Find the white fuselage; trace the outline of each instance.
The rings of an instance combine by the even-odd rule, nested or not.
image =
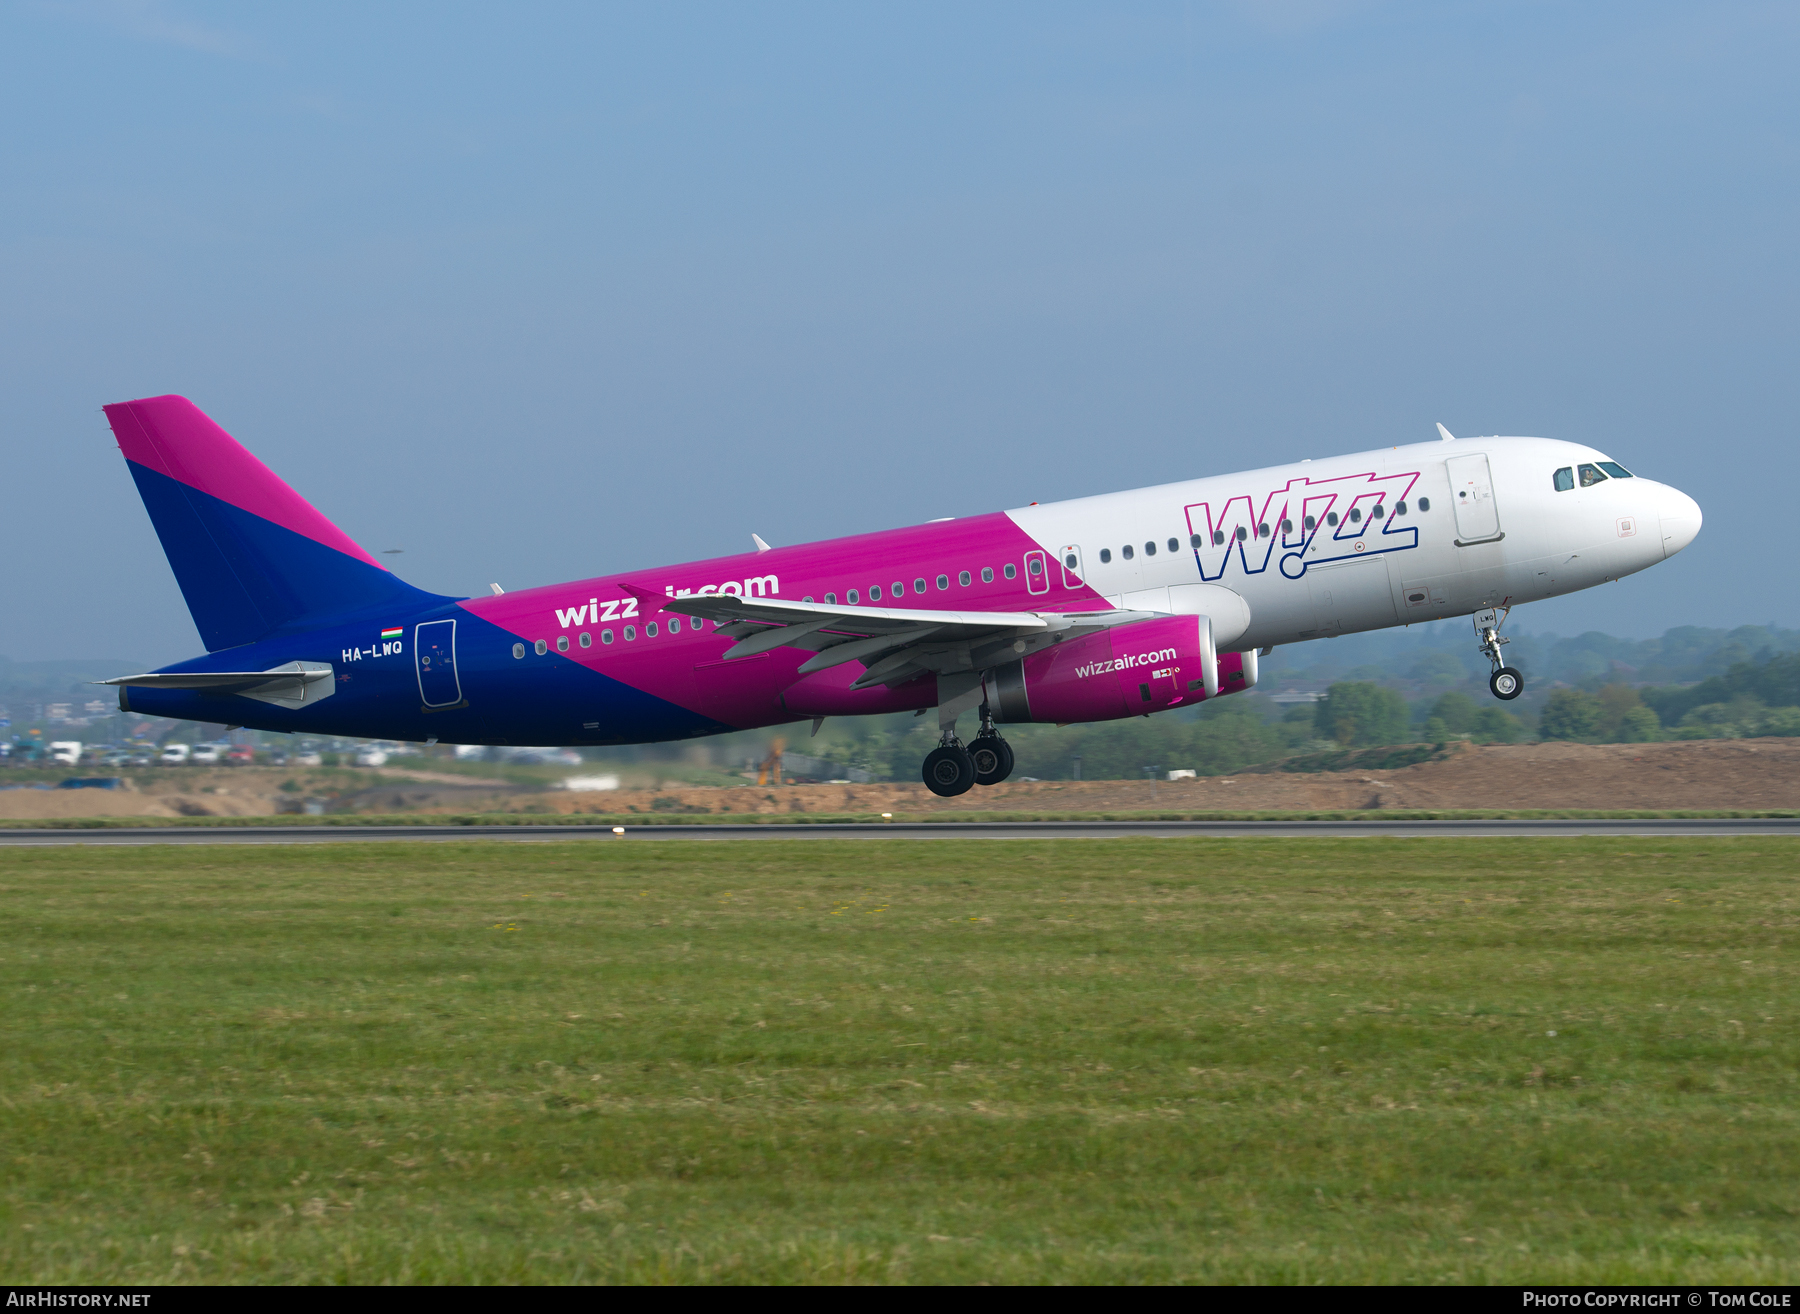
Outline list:
[[[1604,477],[1586,487],[1572,473],[1559,490],[1556,473],[1610,461],[1581,444],[1529,437],[1495,437],[1417,444],[1019,509],[1007,514],[1062,564],[1119,607],[1212,615],[1220,649],[1247,649],[1459,615],[1561,595],[1622,577],[1662,561],[1693,541],[1702,513],[1690,497],[1671,487],[1642,477]]]

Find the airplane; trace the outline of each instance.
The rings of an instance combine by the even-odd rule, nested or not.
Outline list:
[[[1440,424],[1436,440],[785,547],[754,540],[748,553],[473,598],[435,594],[405,584],[184,397],[169,395],[104,407],[208,654],[113,681],[123,711],[285,732],[460,744],[600,746],[688,739],[835,716],[937,711],[939,742],[921,766],[925,785],[946,798],[1007,779],[1015,759],[997,726],[1025,722],[1078,723],[1147,715],[1255,688],[1259,659],[1276,645],[1470,615],[1496,698],[1518,698],[1524,675],[1504,661],[1502,627],[1512,607],[1613,581],[1666,560],[1695,539],[1703,519],[1695,500],[1582,444],[1534,437],[1455,438]],[[956,724],[975,711],[978,731],[965,745]]]

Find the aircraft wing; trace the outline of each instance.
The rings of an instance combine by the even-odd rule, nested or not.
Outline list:
[[[801,676],[856,660],[867,668],[851,688],[901,684],[927,671],[943,674],[979,670],[1077,636],[1156,614],[1115,610],[1079,613],[999,612],[848,606],[722,595],[674,597],[631,588],[648,609],[658,609],[713,620],[727,636],[740,640],[724,654],[726,660],[746,658],[781,647],[799,647],[816,653],[798,669]]]

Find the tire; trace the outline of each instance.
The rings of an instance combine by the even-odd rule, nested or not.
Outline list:
[[[985,786],[995,785],[1007,779],[1013,769],[1015,761],[1013,751],[1007,741],[996,735],[985,735],[976,738],[969,747],[969,753],[973,762],[975,784]]]
[[[1490,690],[1496,698],[1509,701],[1520,696],[1524,690],[1524,677],[1516,668],[1502,668],[1493,672],[1489,679]]]
[[[933,793],[942,797],[953,797],[967,792],[975,782],[975,766],[969,752],[960,745],[944,745],[934,750],[924,761],[922,775],[924,782]]]

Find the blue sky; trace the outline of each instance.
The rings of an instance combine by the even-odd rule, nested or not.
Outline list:
[[[0,651],[16,658],[119,655],[161,664],[199,651],[198,639],[97,408],[164,391],[189,395],[345,529],[421,587],[464,594],[742,550],[750,534],[793,542],[1433,436],[1433,428],[1577,438],[1697,496],[1709,521],[1687,554],[1641,577],[1517,613],[1524,628],[1648,635],[1675,624],[1800,623],[1790,567],[1757,547],[1794,486],[1800,9],[1790,4],[1268,3],[1162,5],[247,6],[93,0],[0,7],[0,456],[5,462]]]

